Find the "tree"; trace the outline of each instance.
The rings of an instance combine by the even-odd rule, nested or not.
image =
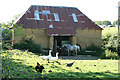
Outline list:
[[[104,21],[93,21],[98,25],[107,25],[105,26],[111,25],[111,22],[106,20]]]
[[[113,26],[118,25],[118,20],[117,20],[113,22]]]
[[[14,15],[13,19],[16,20],[23,14],[21,13],[22,14],[18,14]]]
[[[8,25],[6,23],[2,22],[3,23],[0,23],[1,28],[7,28]]]
[[[111,25],[111,22],[106,20],[104,22],[103,20],[103,25],[107,25],[105,26]]]
[[[98,25],[103,25],[103,22],[101,21],[93,21]]]
[[[4,28],[4,30],[2,32],[2,42],[3,40],[2,45],[3,43],[2,47],[5,49],[11,49],[13,45],[14,41],[14,33],[18,34],[22,31],[21,27],[16,24],[14,24],[14,20],[11,21],[13,22],[8,22],[7,24],[3,23],[2,24],[2,28]],[[14,30],[17,30],[15,33]]]

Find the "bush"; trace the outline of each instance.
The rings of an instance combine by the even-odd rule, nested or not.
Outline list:
[[[27,50],[33,52],[38,53],[42,52],[42,47],[40,45],[36,44],[32,41],[32,38],[28,39],[23,38],[20,42],[19,44],[14,44],[14,48],[20,49],[22,50],[26,50],[29,49]]]
[[[109,33],[110,34],[103,35],[102,38],[102,48],[105,49],[106,49],[106,45],[108,44],[109,40],[112,35]]]
[[[119,57],[117,53],[116,52],[112,52],[112,51],[107,49],[106,51],[105,49],[105,57],[108,59],[118,59]]]
[[[91,55],[96,56],[101,56],[103,49],[102,51],[102,47],[101,49],[100,47],[93,44],[89,45],[91,46],[86,47],[86,50],[90,51],[94,51],[91,53]]]
[[[81,49],[79,55],[90,55],[100,57],[104,56],[103,55],[104,50],[103,52],[102,48],[99,47],[94,45],[94,44],[89,45],[91,46],[86,47],[85,51],[84,49]],[[92,52],[85,52],[87,51],[94,51]]]
[[[102,48],[106,50],[108,49],[109,50],[113,52],[117,52],[118,48],[118,34],[106,34],[108,35],[104,35],[102,38]]]
[[[2,48],[5,49],[11,49],[12,47],[12,31],[10,29],[6,28],[4,28],[4,30],[2,32]]]

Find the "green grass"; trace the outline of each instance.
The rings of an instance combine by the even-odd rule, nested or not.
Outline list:
[[[118,60],[104,60],[100,61],[96,60],[59,60],[55,62],[51,61],[49,63],[45,60],[40,59],[39,57],[40,56],[33,53],[25,51],[16,50],[13,50],[9,51],[3,51],[1,57],[2,55],[2,67],[4,68],[3,71],[3,75],[2,73],[3,78],[5,78],[9,76],[9,78],[117,78],[118,76]],[[37,62],[38,62],[46,68],[43,71],[43,73],[40,73],[36,72],[35,67]],[[74,61],[76,61],[75,62],[72,67],[66,67],[66,64],[72,62]],[[20,54],[19,55],[15,55],[12,53],[16,52]],[[53,72],[48,72],[50,70]]]
[[[103,28],[102,33],[102,35],[110,34],[114,34],[118,32],[118,27],[106,27],[108,28]]]

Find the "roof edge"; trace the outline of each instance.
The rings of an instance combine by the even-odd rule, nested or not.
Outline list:
[[[15,21],[14,24],[16,24],[19,19],[27,12],[25,11],[30,10],[28,9],[32,7],[30,5],[27,9],[28,10],[25,10]]]

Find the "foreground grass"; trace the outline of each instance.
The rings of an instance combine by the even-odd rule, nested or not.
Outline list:
[[[50,61],[50,63],[49,63],[46,61],[39,58],[39,55],[37,55],[33,53],[25,51],[16,50],[12,50],[10,51],[3,51],[2,55],[2,62],[3,72],[2,77],[5,78],[117,78],[118,76],[118,60],[104,60],[100,61],[96,60],[61,60],[54,62]],[[46,68],[43,71],[43,73],[39,73],[35,71],[35,67],[37,62],[38,62]],[[66,64],[71,62],[75,61],[74,65],[71,67],[66,67]],[[50,69],[53,72],[49,72]],[[19,54],[14,54],[15,52]]]

